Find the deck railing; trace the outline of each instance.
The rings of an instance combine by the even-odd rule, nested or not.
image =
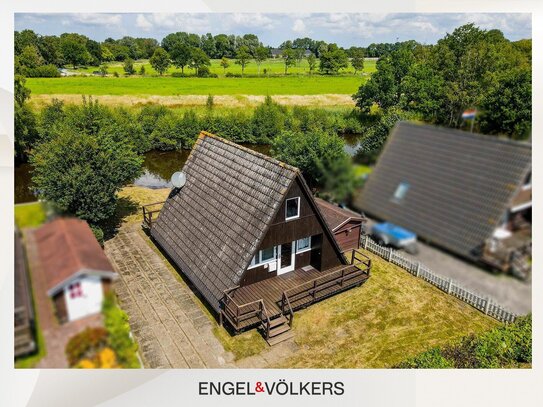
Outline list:
[[[142,206],[143,218],[144,225],[148,228],[151,229],[153,221],[157,219],[163,205],[165,201],[157,202],[147,204]]]
[[[270,319],[264,303],[263,299],[258,300],[243,304],[238,304],[233,297],[233,294],[239,286],[238,286],[225,290],[222,302],[222,307],[220,315],[222,326],[222,317],[226,318],[233,327],[237,329],[242,326],[244,321],[257,317],[263,325],[265,332],[266,339],[269,339],[270,323]]]

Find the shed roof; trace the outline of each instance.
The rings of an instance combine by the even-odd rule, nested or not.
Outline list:
[[[348,209],[342,208],[338,206],[319,198],[315,198],[316,203],[317,203],[322,214],[327,223],[332,231],[335,231],[346,223],[350,221],[354,221],[363,222],[365,219],[359,214],[355,212]]]
[[[258,248],[282,203],[287,192],[298,175],[311,200],[311,195],[298,169],[252,150],[208,133],[202,132],[183,168],[187,183],[179,190],[173,189],[151,231],[152,236],[195,285],[213,308],[217,310],[225,290],[238,285],[251,259]]]
[[[373,172],[369,177],[362,192],[355,200],[356,206],[370,214],[410,229],[421,237],[460,255],[473,257],[480,246],[492,233],[502,218],[531,167],[531,144],[433,126],[402,122],[394,128]],[[393,198],[401,182],[404,186],[405,197],[399,199]]]
[[[114,275],[113,268],[88,225],[85,221],[75,218],[58,218],[45,224],[34,232],[35,242],[45,279],[49,295],[52,295],[68,281],[78,273],[85,272],[107,273]]]

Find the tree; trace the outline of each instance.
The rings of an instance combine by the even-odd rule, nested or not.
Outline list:
[[[230,66],[230,62],[229,59],[223,56],[221,59],[220,64],[223,68],[223,74],[227,73],[226,72],[226,69]]]
[[[285,48],[282,53],[282,57],[284,62],[285,69],[284,73],[287,74],[287,71],[289,67],[294,65],[296,63],[295,54],[292,48]]]
[[[244,45],[244,46],[239,47],[239,49],[237,50],[235,63],[241,66],[242,74],[243,77],[245,67],[249,64],[249,61],[251,57],[248,47]]]
[[[15,104],[14,108],[15,118],[14,122],[15,126],[14,130],[15,134],[15,159],[18,161],[22,161],[26,160],[28,152],[36,140],[38,136],[36,128],[36,118],[33,112],[28,106],[26,102],[30,96],[30,90],[25,86],[26,80],[25,78],[19,75],[15,75],[14,82],[14,94]]]
[[[146,72],[145,67],[143,64],[140,66],[139,75],[144,76]]]
[[[258,140],[269,141],[273,139],[284,129],[287,112],[284,106],[282,106],[274,102],[268,94],[265,99],[264,103],[258,106],[254,111],[252,120],[253,134]]]
[[[101,66],[100,64],[99,70],[102,77],[105,77],[107,75],[108,71],[108,66],[106,64],[102,64]]]
[[[83,36],[78,34],[63,34],[60,39],[60,47],[63,57],[64,61],[72,65],[75,70],[78,65],[82,65],[86,64],[91,61],[91,56],[86,48],[86,43],[87,39]]]
[[[258,68],[258,75],[260,75],[260,71],[261,63],[265,61],[267,59],[268,55],[268,50],[265,46],[260,46],[255,49],[255,58]]]
[[[152,56],[149,61],[154,70],[158,72],[161,77],[165,71],[166,72],[169,67],[171,63],[169,54],[162,48],[158,47],[154,52]]]
[[[31,162],[34,167],[32,181],[41,199],[45,199],[54,203],[60,211],[71,214],[95,224],[113,215],[116,205],[118,191],[126,184],[133,181],[141,172],[142,158],[136,153],[131,145],[123,141],[119,141],[107,134],[93,134],[79,133],[77,129],[66,126],[56,137],[37,146],[31,156]]]
[[[364,67],[364,52],[361,48],[357,48],[352,50],[351,55],[351,64],[354,68],[355,74],[359,71],[362,71]]]
[[[43,64],[43,59],[39,53],[38,48],[32,45],[29,45],[24,48],[18,57],[18,60],[20,64],[28,68],[33,69]]]
[[[316,66],[316,58],[314,54],[312,53],[308,55],[307,60],[309,66],[309,70],[311,74],[314,70]]]
[[[131,58],[127,58],[124,62],[123,67],[123,69],[126,75],[131,75],[135,74],[134,62]]]
[[[172,47],[170,53],[171,58],[173,63],[177,68],[181,68],[181,69],[184,74],[184,67],[190,64],[193,52],[190,46],[185,43],[177,42]]]
[[[299,168],[310,186],[316,188],[332,187],[328,193],[338,200],[343,200],[351,193],[354,186],[354,178],[351,161],[344,149],[344,142],[337,134],[320,131],[301,132],[283,131],[272,142],[271,153],[273,157]],[[342,185],[338,185],[334,178],[342,173]],[[345,176],[351,180],[346,182]]]
[[[320,71],[329,74],[337,74],[339,70],[348,66],[348,59],[347,55],[344,50],[340,48],[335,44],[328,44],[326,51],[321,52],[320,57]]]
[[[198,48],[193,48],[191,51],[190,67],[194,69],[199,77],[201,68],[205,67],[209,67],[211,65],[210,60],[206,53],[202,49]]]
[[[115,59],[114,56],[109,47],[103,44],[101,46],[101,57],[102,61],[106,61],[107,62],[111,61]]]

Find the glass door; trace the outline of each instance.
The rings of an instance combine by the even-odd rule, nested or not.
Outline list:
[[[295,256],[294,247],[294,242],[289,242],[279,246],[279,254],[278,269],[277,273],[278,275],[294,270],[295,265],[295,261],[294,256]]]

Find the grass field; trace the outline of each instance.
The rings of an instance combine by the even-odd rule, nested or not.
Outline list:
[[[207,78],[141,77],[82,77],[40,78],[28,78],[26,85],[31,91],[33,95],[48,94],[107,95],[159,95],[163,96],[182,95],[300,95],[341,94],[352,95],[366,79],[358,76],[329,76],[289,75],[289,76],[253,78]]]
[[[264,69],[268,75],[284,74],[284,64],[282,59],[269,59],[261,63],[260,70],[260,74],[264,76]],[[228,72],[235,74],[241,74],[241,66],[234,63],[234,60],[230,60],[230,66],[224,71],[218,59],[211,60],[210,72],[214,73],[221,76]],[[309,67],[306,58],[298,64],[288,69],[289,74],[309,73]],[[135,70],[138,74],[141,66],[144,66],[146,75],[156,75],[158,74],[152,67],[147,60],[141,60],[134,63]],[[123,62],[112,62],[108,64],[108,74],[112,74],[116,72],[120,75],[124,75]],[[249,75],[258,75],[258,66],[255,61],[252,61],[245,67],[244,74]],[[376,69],[376,60],[365,60],[363,73],[373,73]],[[69,69],[70,72],[85,74],[91,74],[96,71],[98,71],[98,67],[85,67],[87,68]],[[174,72],[181,72],[181,69],[171,66],[164,75],[170,75]],[[350,65],[349,68],[341,70],[341,73],[354,74],[353,68]],[[185,67],[184,72],[188,74],[194,73],[194,69]],[[318,60],[316,69],[318,71]]]
[[[39,226],[46,221],[46,215],[45,211],[41,202],[34,202],[32,203],[16,205],[14,209],[15,217],[15,221],[16,225],[20,228],[35,227]]]

